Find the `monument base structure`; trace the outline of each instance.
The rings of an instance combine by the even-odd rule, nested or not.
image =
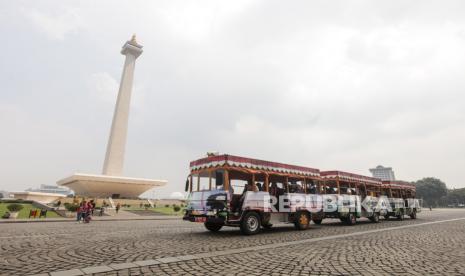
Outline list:
[[[71,176],[58,181],[57,184],[67,187],[75,192],[77,196],[108,198],[106,197],[117,198],[138,198],[143,193],[153,188],[165,185],[168,182],[164,180],[157,180],[138,178],[134,178],[118,176],[84,174],[76,173]]]
[[[39,202],[44,204],[48,204],[58,200],[66,197],[66,196],[62,194],[51,193],[35,192],[27,191],[23,191],[21,192],[10,192],[11,196],[15,199],[30,200]]]

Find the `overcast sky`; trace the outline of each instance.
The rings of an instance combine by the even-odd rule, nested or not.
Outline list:
[[[208,150],[324,169],[336,169],[369,175],[368,169],[379,164],[393,167],[398,178],[409,181],[431,176],[440,178],[450,187],[464,187],[465,151],[465,5],[463,1],[219,1],[0,1],[0,127],[0,190],[16,191],[44,184],[52,184],[74,172],[101,173],[124,57],[118,51],[134,32],[145,50],[137,61],[126,151],[125,176],[169,180],[168,186],[159,190],[159,197],[182,190],[190,161],[204,156]]]

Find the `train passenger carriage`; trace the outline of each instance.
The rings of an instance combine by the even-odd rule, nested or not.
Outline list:
[[[390,209],[388,213],[384,216],[386,220],[390,217],[395,217],[400,220],[403,220],[405,215],[410,216],[411,219],[416,219],[417,213],[421,212],[421,200],[415,198],[416,192],[416,188],[414,184],[403,181],[383,181],[382,186],[385,195],[389,196]]]
[[[365,217],[369,218],[372,222],[379,222],[379,217],[387,214],[386,206],[380,200],[382,180],[375,178],[356,174],[340,171],[324,171],[320,173],[324,188],[323,193],[324,211],[320,217],[314,219],[315,223],[320,224],[323,218],[338,218],[343,222],[351,226],[356,223],[357,218]]]

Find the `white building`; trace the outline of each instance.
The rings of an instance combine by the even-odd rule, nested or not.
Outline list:
[[[9,192],[1,190],[0,191],[0,199],[3,198],[9,198],[10,195]]]
[[[369,169],[369,170],[372,174],[373,177],[378,178],[384,181],[393,181],[395,180],[395,176],[394,172],[391,167],[384,167],[380,165],[379,165],[375,168]]]
[[[64,187],[60,187],[56,185],[48,185],[42,184],[41,183],[40,188],[32,188],[26,189],[26,191],[35,192],[46,193],[61,194],[66,196],[72,194],[72,191]]]

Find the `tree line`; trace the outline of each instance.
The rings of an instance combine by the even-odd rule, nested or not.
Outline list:
[[[445,183],[439,179],[431,177],[421,179],[413,183],[416,185],[416,197],[422,199],[423,199],[423,207],[445,207],[449,206],[460,207],[465,207],[465,188],[455,189],[448,189]]]

